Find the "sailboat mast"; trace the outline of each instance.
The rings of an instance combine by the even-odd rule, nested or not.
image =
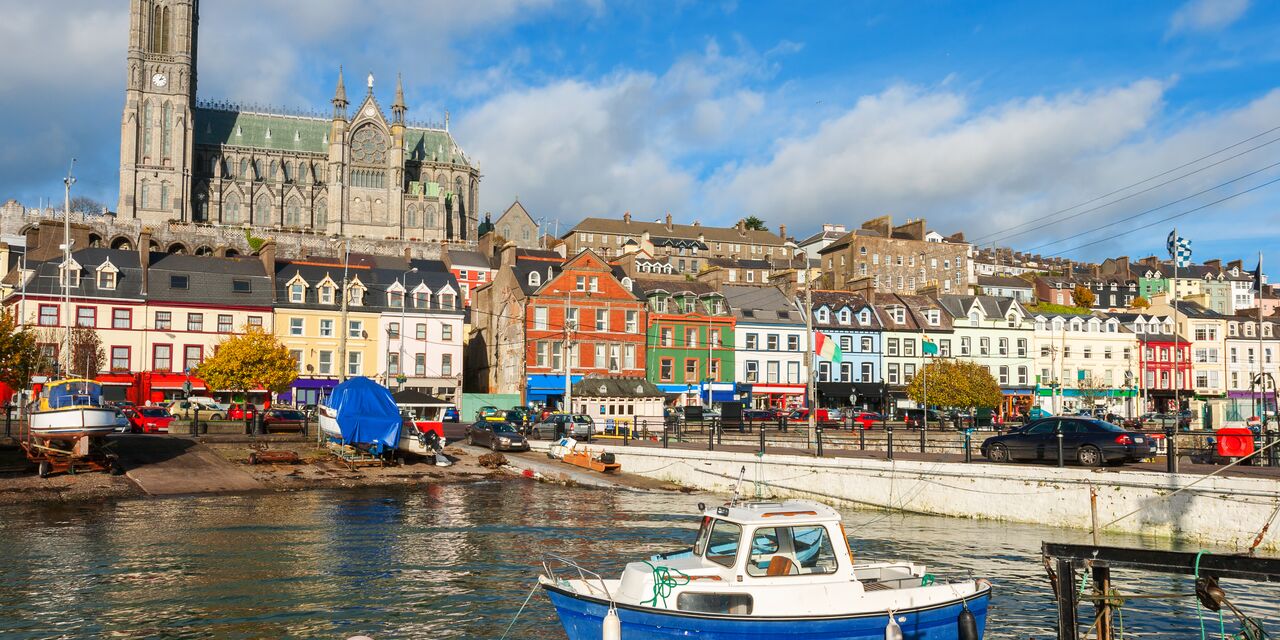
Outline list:
[[[70,188],[76,181],[72,174],[76,158],[72,158],[68,173],[64,181],[65,188],[64,195],[64,259],[63,266],[60,271],[61,287],[63,294],[63,307],[62,311],[64,335],[63,344],[63,377],[70,377],[74,365],[71,350],[71,332],[69,290],[71,255],[70,232]]]

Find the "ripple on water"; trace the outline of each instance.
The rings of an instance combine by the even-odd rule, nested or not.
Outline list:
[[[527,482],[464,485],[169,500],[135,500],[93,505],[15,507],[0,522],[0,542],[8,553],[0,568],[0,637],[17,639],[131,637],[204,638],[343,638],[360,633],[378,638],[497,638],[531,589],[540,555],[550,551],[574,557],[608,575],[620,570],[625,561],[690,544],[697,522],[692,510],[705,495],[616,493]],[[1024,525],[847,510],[846,524],[859,559],[916,558],[940,576],[987,576],[998,586],[990,617],[988,639],[1051,638],[1055,613],[1038,552],[1042,540],[1081,540],[1079,532]],[[1129,601],[1125,623],[1129,637],[1187,638],[1199,629],[1193,601]],[[564,638],[549,602],[538,595],[516,624],[512,638]],[[1232,598],[1250,612],[1275,621],[1280,589],[1230,585]],[[1131,591],[1186,592],[1193,587],[1187,578],[1116,573],[1117,581]],[[1169,547],[1170,542],[1113,535],[1106,543]]]

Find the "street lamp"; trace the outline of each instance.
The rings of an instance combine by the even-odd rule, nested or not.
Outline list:
[[[405,364],[405,350],[404,346],[406,327],[406,309],[409,291],[407,277],[411,273],[418,273],[417,267],[413,267],[403,273],[401,280],[402,289],[400,321],[398,338],[399,344],[399,357],[397,369],[397,382],[399,387],[403,388],[404,382],[407,378],[404,372]]]

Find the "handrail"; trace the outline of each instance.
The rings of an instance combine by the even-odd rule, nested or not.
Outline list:
[[[542,563],[544,575],[554,581],[560,580],[548,560],[556,561],[568,567],[576,569],[583,584],[594,591],[591,582],[587,579],[587,575],[593,576],[599,584],[612,607],[617,606],[602,576],[595,572],[583,567],[574,560],[554,553],[544,553]]]

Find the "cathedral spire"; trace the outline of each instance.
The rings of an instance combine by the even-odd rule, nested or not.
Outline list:
[[[334,118],[345,118],[348,104],[343,76],[342,68],[340,65],[337,84],[332,102],[334,106]]]
[[[395,124],[404,124],[404,115],[407,108],[405,104],[401,76],[398,72],[395,93],[395,98],[391,108],[393,113]]]

